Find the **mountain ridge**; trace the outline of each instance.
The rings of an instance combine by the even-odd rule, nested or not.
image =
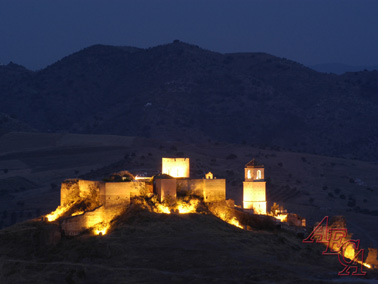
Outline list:
[[[341,63],[337,63],[336,62],[332,63],[328,63],[320,64],[308,65],[310,68],[319,72],[326,73],[332,73],[336,74],[341,75],[345,73],[351,72],[370,71],[378,70],[378,65],[350,65]]]
[[[222,54],[178,41],[169,44],[143,49],[138,48],[95,45],[74,53],[39,71],[24,71],[8,80],[6,75],[0,75],[0,111],[16,117],[39,131],[66,132],[126,135],[163,138],[193,142],[210,140],[280,147],[290,150],[377,161],[378,155],[374,149],[378,146],[378,130],[374,122],[378,120],[378,71],[357,72],[340,75],[319,73],[301,64],[264,53],[240,53]]]

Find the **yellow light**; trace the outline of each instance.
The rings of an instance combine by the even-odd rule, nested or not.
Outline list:
[[[344,246],[344,251],[338,250],[337,243],[336,243],[331,240],[330,240],[334,245],[335,246],[330,248],[335,251],[338,251],[339,254],[342,254],[343,257],[350,260],[354,260],[355,257],[355,249],[353,245],[351,244],[350,244],[345,247]],[[355,260],[357,263],[361,264],[366,267],[370,269],[373,267],[370,264],[366,263],[361,260]],[[327,231],[325,227],[322,227],[323,232],[324,236],[322,237],[326,238],[326,233]],[[340,243],[344,243],[349,240],[347,238],[343,238]],[[330,236],[331,239],[334,238],[334,234]],[[327,245],[329,244],[324,244]]]
[[[245,229],[244,228],[240,223],[235,216],[231,217],[228,211],[224,210],[214,210],[216,211],[211,211],[213,214],[222,220],[232,225],[241,229]]]
[[[156,204],[155,205],[154,212],[157,213],[170,214],[171,212],[170,208],[169,207],[159,203],[158,203]]]
[[[93,230],[93,233],[96,235],[103,235],[107,234],[108,231],[110,227],[110,225],[106,223],[102,223],[95,225],[95,226]]]
[[[86,213],[83,211],[78,211],[73,213],[72,212],[71,216],[75,216],[80,215]]]
[[[198,199],[194,198],[186,202],[182,200],[177,200],[175,204],[169,205],[167,205],[157,202],[154,205],[153,210],[155,213],[170,214],[171,214],[172,211],[181,214],[195,213],[197,212],[197,208],[200,202]]]
[[[282,222],[287,222],[287,214],[280,214],[276,216],[274,217]]]
[[[153,178],[151,177],[143,177],[135,176],[135,180],[149,180]]]
[[[70,205],[62,206],[58,206],[56,210],[45,216],[49,222],[55,221],[56,220],[69,210],[73,205],[74,204],[68,204]]]
[[[199,205],[199,200],[195,199],[193,199],[188,202],[190,203],[184,203],[186,202],[179,201],[177,206],[176,208],[179,212],[181,214],[196,213],[198,205]]]
[[[230,219],[228,223],[239,228],[244,229],[243,227],[236,218],[237,217],[232,217],[234,218]]]

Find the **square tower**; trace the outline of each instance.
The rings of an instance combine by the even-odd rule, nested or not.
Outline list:
[[[245,180],[243,183],[243,208],[247,210],[253,209],[255,214],[261,214],[265,215],[267,206],[266,195],[266,183],[264,179],[264,166],[253,159],[245,165]]]
[[[175,178],[189,178],[190,174],[190,169],[189,158],[162,158],[162,173],[165,174],[169,175]]]

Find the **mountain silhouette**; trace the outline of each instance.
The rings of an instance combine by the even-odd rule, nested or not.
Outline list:
[[[94,45],[66,57],[40,71],[33,72],[15,64],[0,66],[0,111],[41,132],[69,132],[154,137],[161,139],[200,142],[206,140],[250,144],[320,154],[377,161],[378,131],[378,71],[368,71],[348,73],[341,75],[319,73],[296,62],[263,53],[243,53],[221,54],[176,40],[172,43],[145,49],[129,47]]]

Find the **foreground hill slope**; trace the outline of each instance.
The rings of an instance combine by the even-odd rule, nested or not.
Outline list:
[[[208,283],[212,282],[223,283],[259,282],[290,283],[297,281],[301,283],[328,283],[327,280],[335,279],[340,268],[337,257],[327,257],[320,255],[323,247],[302,244],[301,239],[290,233],[282,231],[271,232],[261,231],[243,231],[225,223],[213,216],[200,214],[176,215],[155,214],[139,210],[130,210],[118,222],[109,234],[95,237],[86,234],[72,239],[64,239],[54,244],[46,244],[46,232],[53,229],[53,225],[39,222],[28,222],[0,231],[0,261],[1,283],[168,283]],[[374,271],[369,271],[369,278],[374,277]]]
[[[292,61],[262,53],[244,53],[222,54],[202,49],[196,46],[176,41],[172,43],[147,49],[98,45],[89,47],[71,55],[38,72],[8,68],[0,76],[0,110],[21,120],[42,131],[64,131],[153,137],[176,140],[201,141],[209,139],[239,143],[280,146],[291,150],[357,158],[365,160],[377,160],[378,130],[375,123],[378,119],[378,71],[347,73],[341,76],[319,73]]]

